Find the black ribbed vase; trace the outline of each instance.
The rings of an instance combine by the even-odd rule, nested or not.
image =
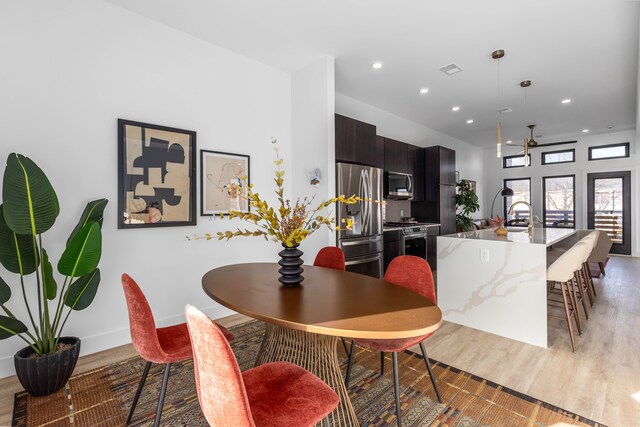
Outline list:
[[[278,253],[281,258],[278,263],[281,267],[278,271],[281,275],[278,280],[285,286],[298,286],[303,281],[304,277],[302,276],[303,270],[302,266],[303,262],[301,258],[303,252],[298,249],[299,244],[295,244],[291,247],[289,247],[283,243],[284,249]]]
[[[60,389],[65,385],[72,374],[79,356],[81,340],[76,337],[61,337],[58,342],[71,345],[68,348],[46,355],[38,357],[29,357],[34,352],[30,347],[26,347],[19,351],[14,356],[14,363],[18,379],[27,392],[33,396],[46,396]]]

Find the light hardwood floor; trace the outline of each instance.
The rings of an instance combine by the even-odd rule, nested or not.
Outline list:
[[[602,279],[595,279],[597,295],[594,307],[589,311],[590,319],[584,323],[583,335],[577,338],[576,353],[572,353],[565,322],[558,320],[549,320],[549,349],[544,349],[450,323],[445,323],[439,331],[425,342],[430,357],[607,425],[627,427],[640,426],[640,258],[612,257],[607,267],[607,275]],[[81,372],[121,360],[137,354],[130,344],[84,357],[79,360],[76,372]],[[0,380],[0,425],[10,425],[14,393],[22,389],[14,376]],[[240,314],[217,320],[225,326],[231,326],[250,319]]]

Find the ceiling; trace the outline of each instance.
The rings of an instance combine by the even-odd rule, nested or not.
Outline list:
[[[538,143],[579,138],[582,129],[590,129],[590,133],[602,133],[635,128],[638,72],[639,2],[622,0],[402,0],[235,0],[107,0],[111,3],[288,72],[294,71],[322,55],[334,55],[336,66],[336,91],[467,142],[486,147],[494,145],[498,107],[510,107],[514,112],[500,115],[504,140],[520,141],[529,134],[525,125],[535,122]],[[500,101],[498,97],[498,66],[490,53],[497,49],[505,50],[505,57],[500,60]],[[464,70],[449,77],[438,69],[452,61]],[[519,82],[527,78],[533,82],[526,95],[520,87]],[[370,66],[376,60],[384,64],[376,71]],[[423,86],[430,90],[426,95],[418,92]],[[450,110],[455,104],[461,107],[456,113]],[[565,97],[573,101],[568,104],[560,104]]]

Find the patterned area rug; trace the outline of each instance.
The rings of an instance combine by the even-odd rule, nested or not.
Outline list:
[[[438,403],[421,356],[409,352],[399,354],[402,414],[404,426],[461,426],[468,427],[495,426],[550,426],[558,423],[583,426],[603,426],[590,420],[436,361],[432,363],[444,404]],[[74,376],[64,389],[48,397],[34,398],[24,392],[16,393],[12,426],[123,426],[145,363],[142,359],[136,357],[121,362]],[[396,426],[395,408],[390,354],[386,360],[384,377],[379,374],[379,353],[358,347],[351,381],[350,396],[362,426]],[[195,389],[192,361],[172,365],[162,419],[162,426],[207,426],[200,410]],[[258,351],[264,329],[264,323],[254,321],[232,328],[236,337],[232,345],[242,370],[251,368]],[[164,367],[155,364],[151,369],[131,426],[152,426]],[[342,368],[347,367],[345,354],[341,344],[337,353],[343,358]]]

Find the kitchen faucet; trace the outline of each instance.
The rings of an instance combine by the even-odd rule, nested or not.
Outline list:
[[[516,201],[510,206],[509,211],[509,215],[513,215],[514,213],[514,207],[519,204],[523,204],[527,206],[529,209],[528,228],[528,232],[530,236],[533,236],[534,232],[534,224],[533,211],[532,207],[529,202],[523,201]]]

